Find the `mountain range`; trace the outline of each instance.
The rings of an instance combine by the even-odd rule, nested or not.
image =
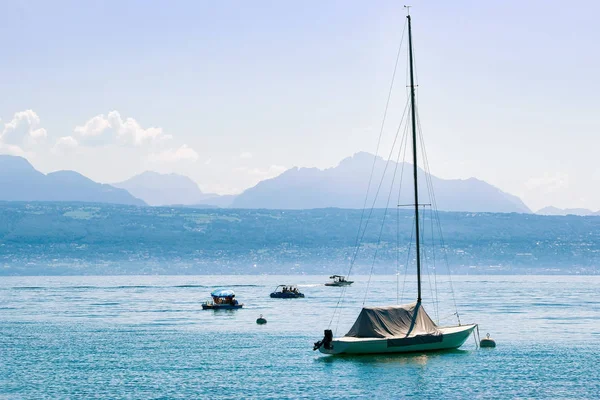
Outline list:
[[[561,216],[572,215],[583,216],[600,215],[600,211],[595,212],[591,210],[583,208],[568,208],[564,209],[558,208],[552,206],[548,206],[541,209],[536,212],[536,214],[541,215]]]
[[[219,203],[216,198],[222,197],[216,194],[203,193],[198,186],[198,184],[188,177],[176,174],[162,174],[151,171],[146,171],[127,180],[122,182],[112,184],[112,186],[126,190],[134,196],[144,200],[147,204],[152,206],[173,205],[198,205],[210,199],[215,199],[215,203]],[[221,205],[210,203],[216,206]]]
[[[7,201],[61,201],[107,203],[144,206],[145,202],[133,196],[126,190],[117,188],[110,185],[98,183],[74,171],[60,171],[44,174],[38,171],[24,158],[16,156],[0,155],[0,200]]]
[[[365,203],[365,197],[372,167],[373,174],[366,204],[378,208],[409,204],[413,202],[412,164],[389,162],[380,157],[375,158],[372,154],[360,152],[341,161],[337,166],[326,169],[293,167],[276,177],[262,181],[238,195],[220,195],[202,192],[196,182],[185,176],[174,174],[164,174],[148,171],[124,181],[110,185],[97,183],[74,171],[61,171],[45,174],[38,171],[23,157],[0,155],[0,200],[49,201],[75,201],[160,206],[167,205],[180,205],[203,208],[216,207],[280,209],[305,209],[335,207],[340,208],[362,208]],[[531,211],[520,199],[476,178],[463,179],[442,179],[418,169],[420,203],[428,204],[435,203],[438,209],[444,211],[507,212],[530,213]],[[435,196],[429,191],[430,183],[435,189]]]
[[[292,168],[278,176],[261,182],[237,196],[233,201],[232,208],[302,209],[334,207],[343,208],[362,208],[365,203],[365,198],[372,167],[374,171],[367,206],[373,205],[377,208],[395,207],[399,204],[410,204],[414,202],[413,179],[412,165],[408,163],[387,162],[381,157],[374,158],[372,154],[360,152],[343,160],[335,167],[322,170],[317,168]],[[420,203],[436,203],[439,210],[452,211],[531,213],[531,211],[518,197],[511,195],[481,180],[474,178],[464,180],[456,179],[447,180],[430,175],[418,168]],[[435,191],[433,195],[428,189],[428,176]],[[380,186],[379,194],[375,196]]]

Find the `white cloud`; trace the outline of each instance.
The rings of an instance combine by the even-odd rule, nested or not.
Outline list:
[[[185,144],[176,149],[167,149],[157,153],[153,153],[149,155],[150,161],[159,162],[169,162],[167,163],[182,161],[194,161],[198,160],[199,156],[195,150]]]
[[[16,145],[6,144],[0,142],[0,153],[3,154],[7,154],[17,156],[27,157],[28,155],[22,148]]]
[[[240,154],[240,158],[243,159],[249,159],[253,157],[252,153],[248,152],[244,152]]]
[[[157,144],[172,139],[171,135],[164,134],[162,128],[156,127],[143,128],[135,119],[129,117],[124,120],[118,111],[110,111],[106,117],[102,114],[96,116],[85,122],[83,125],[75,127],[74,132],[82,138],[96,138],[104,134],[111,135],[120,142],[128,145],[139,146],[150,144]]]
[[[107,129],[111,127],[107,119],[102,115],[97,115],[89,120],[82,126],[75,126],[74,132],[82,137],[97,136],[103,133]]]
[[[78,141],[72,136],[66,136],[64,137],[60,137],[56,142],[52,149],[53,153],[58,153],[69,150],[75,148],[79,145]]]
[[[138,159],[144,159],[151,162],[160,163],[193,162],[197,161],[199,157],[198,153],[186,144],[183,144],[179,147],[167,147],[167,143],[173,139],[173,135],[165,134],[161,127],[143,127],[138,121],[131,117],[123,118],[119,112],[115,110],[105,114],[99,114],[90,119],[83,124],[74,128],[74,141],[57,143],[57,148],[72,145],[92,146],[94,144],[101,144],[105,146],[127,148],[136,153]]]
[[[16,112],[13,116],[12,120],[4,124],[3,128],[0,131],[0,143],[4,143],[6,145],[13,145],[18,147],[35,145],[45,139],[47,135],[46,129],[40,127],[40,118],[33,110],[29,109],[24,111]]]
[[[528,179],[525,183],[527,189],[541,191],[545,193],[552,193],[568,187],[569,183],[569,175],[562,173],[550,174],[546,173],[540,177],[536,177]]]

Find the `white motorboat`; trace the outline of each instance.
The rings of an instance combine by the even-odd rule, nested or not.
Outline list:
[[[351,285],[354,281],[348,281],[345,276],[337,275],[332,275],[334,276],[330,276],[331,282],[329,282],[325,283],[325,286],[337,286],[335,287],[347,286]]]

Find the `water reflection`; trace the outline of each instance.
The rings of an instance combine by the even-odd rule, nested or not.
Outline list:
[[[466,356],[473,352],[469,350],[453,349],[424,353],[402,353],[380,354],[358,354],[352,355],[348,354],[340,355],[325,355],[315,358],[315,362],[329,363],[344,362],[349,362],[363,364],[395,364],[400,365],[405,364],[410,365],[425,366],[430,360],[441,357],[450,355],[459,356]]]

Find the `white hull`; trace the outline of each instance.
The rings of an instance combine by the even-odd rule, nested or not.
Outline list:
[[[346,286],[349,286],[354,282],[352,281],[346,281],[342,282],[334,282],[326,283],[323,285],[327,286],[340,287]]]
[[[331,342],[332,348],[327,350],[324,345],[319,348],[320,352],[326,354],[367,354],[390,353],[400,353],[417,352],[434,351],[459,348],[466,341],[476,326],[475,324],[458,326],[438,328],[442,333],[441,341],[438,336],[435,342],[414,344],[403,344],[404,338],[366,338],[344,337],[335,339]]]

